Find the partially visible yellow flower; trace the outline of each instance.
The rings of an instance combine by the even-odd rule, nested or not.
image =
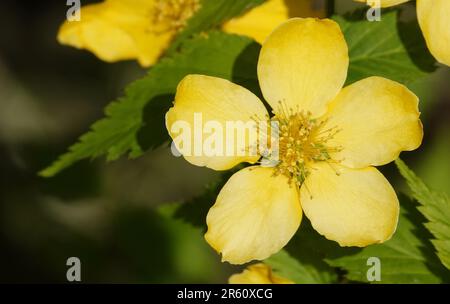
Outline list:
[[[325,2],[320,0],[268,0],[267,2],[257,7],[240,17],[231,20],[224,24],[223,29],[226,32],[249,36],[253,38],[259,43],[263,43],[265,39],[278,25],[292,17],[318,17],[323,18],[326,14]]]
[[[401,151],[412,151],[420,146],[423,136],[417,97],[402,84],[380,77],[366,78],[342,89],[346,79],[349,61],[347,44],[338,24],[329,19],[294,18],[280,25],[266,40],[262,47],[258,64],[258,76],[262,94],[276,115],[271,119],[279,122],[279,160],[273,167],[254,166],[243,169],[233,175],[221,190],[214,205],[207,215],[208,230],[205,236],[208,243],[222,255],[222,260],[235,264],[242,264],[254,260],[264,260],[285,246],[298,229],[302,218],[302,210],[319,233],[343,246],[365,246],[386,241],[391,238],[396,229],[399,213],[399,204],[395,191],[383,175],[374,167],[386,164],[396,159]],[[268,113],[260,99],[247,89],[223,79],[199,75],[188,75],[179,83],[174,105],[166,115],[166,126],[171,137],[175,140],[178,134],[172,127],[181,120],[193,126],[195,113],[201,113],[205,124],[211,121],[225,126],[228,121],[267,121]],[[208,155],[188,155],[184,158],[192,164],[219,170],[227,170],[242,162],[256,163],[259,158],[254,156]],[[226,138],[226,146],[236,144]]]
[[[232,275],[229,279],[229,284],[295,284],[291,280],[278,276],[273,273],[271,268],[267,265],[262,263],[251,265],[241,273]]]
[[[58,34],[58,41],[62,44],[88,50],[104,61],[113,62],[122,60],[137,59],[142,66],[146,67],[154,64],[167,48],[177,33],[184,28],[188,20],[200,7],[200,0],[106,0],[100,3],[83,6],[81,10],[81,21],[66,21],[61,27]],[[318,8],[312,9],[312,0],[268,0],[266,3],[242,16],[224,25],[224,30],[231,33],[247,35],[260,42],[280,23],[293,15],[304,16],[322,16],[324,8]]]
[[[180,30],[199,7],[199,0],[107,0],[101,3],[82,6],[81,11],[81,20],[77,22],[66,21],[61,27],[58,34],[58,41],[63,44],[72,46],[81,49],[87,49],[103,60],[109,62],[132,59],[137,59],[142,66],[148,66],[154,64],[179,30]]]
[[[450,66],[450,0],[416,0],[418,20],[427,44],[430,51],[437,60],[441,63]],[[380,3],[382,7],[388,7],[411,1],[409,0],[381,0],[377,2],[373,0],[355,0],[355,1],[368,3],[370,5],[376,5],[376,3]]]

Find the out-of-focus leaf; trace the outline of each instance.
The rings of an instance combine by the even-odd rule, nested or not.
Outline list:
[[[112,219],[112,230],[108,235],[110,239],[109,247],[104,249],[106,254],[113,252],[113,256],[119,257],[127,261],[126,269],[136,277],[134,283],[173,283],[174,281],[183,283],[192,282],[202,283],[209,282],[220,282],[224,281],[220,260],[204,241],[201,229],[173,217],[172,212],[177,208],[177,204],[168,204],[154,209],[127,205],[118,208]]]
[[[322,261],[320,261],[326,269],[317,268],[312,264],[304,264],[299,260],[293,257],[285,250],[282,250],[263,262],[270,265],[275,273],[285,278],[287,278],[298,284],[318,284],[335,283],[337,280],[337,275],[333,268],[328,266]],[[313,254],[309,247],[307,251]],[[297,250],[304,250],[301,247]]]
[[[105,155],[108,160],[115,160],[128,152],[131,158],[141,156],[145,149],[157,147],[168,139],[165,127],[165,114],[172,104],[173,98],[177,85],[182,78],[189,74],[201,74],[225,78],[245,86],[255,91],[258,86],[256,76],[256,61],[258,57],[260,46],[249,38],[217,32],[212,32],[207,35],[200,35],[182,45],[180,52],[162,60],[152,68],[147,76],[133,83],[126,89],[125,96],[117,101],[110,104],[105,110],[106,118],[100,120],[93,124],[91,131],[80,137],[79,142],[72,146],[67,153],[63,155],[49,167],[40,172],[41,176],[50,177],[78,161],[87,158],[94,158]]]
[[[192,224],[177,218],[174,214],[179,208],[181,204],[168,204],[160,206],[156,211],[164,221],[166,230],[172,246],[170,253],[174,267],[181,277],[188,278],[195,282],[205,282],[212,279],[216,281],[225,279],[220,276],[221,272],[220,269],[222,266],[220,259],[204,240],[202,228],[193,226]],[[150,244],[153,246],[156,244]]]
[[[423,77],[436,70],[435,61],[427,49],[426,45],[419,29],[416,23],[398,23],[397,11],[383,12],[381,21],[377,22],[369,22],[366,18],[363,11],[358,10],[353,15],[344,17],[340,16],[334,16],[333,19],[339,23],[346,39],[349,49],[350,62],[347,85],[370,76],[380,76],[403,83],[407,83]]]
[[[427,138],[428,143],[421,152],[422,155],[420,161],[414,163],[414,170],[421,178],[423,180],[427,181],[427,185],[432,189],[438,189],[444,192],[448,195],[450,195],[450,167],[449,163],[450,147],[450,143],[448,135],[450,128],[450,123],[444,123],[442,127],[436,128],[433,131],[433,135]]]
[[[431,191],[419,177],[411,170],[408,167],[401,159],[397,159],[396,164],[400,172],[407,182],[412,192],[414,198],[422,205],[417,208],[424,215],[429,222],[425,224],[426,228],[432,233],[435,238],[432,242],[436,249],[440,259],[446,268],[450,269],[450,201],[448,197],[445,193],[439,193]]]

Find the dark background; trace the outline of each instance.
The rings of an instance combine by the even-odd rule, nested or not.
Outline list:
[[[103,116],[103,107],[120,95],[125,85],[146,73],[134,62],[107,64],[97,59],[90,53],[58,45],[56,35],[59,25],[64,21],[67,8],[64,1],[0,1],[0,282],[66,282],[66,259],[74,255],[82,261],[82,282],[201,283],[226,282],[228,275],[238,269],[220,263],[220,259],[203,240],[201,228],[195,228],[182,220],[169,217],[170,207],[155,209],[163,203],[174,203],[192,198],[202,193],[204,185],[215,180],[217,174],[209,170],[195,167],[180,159],[174,158],[165,147],[153,151],[136,160],[123,159],[107,164],[102,160],[80,162],[51,180],[37,177],[37,172],[46,166],[87,130],[90,124]],[[450,193],[450,139],[450,105],[449,68],[441,68],[429,78],[409,86],[421,97],[421,108],[426,135],[424,145],[417,151],[405,154],[404,159],[432,188]],[[394,183],[402,183],[392,165],[382,169]],[[348,1],[336,0],[336,10],[340,12],[347,10],[352,6]],[[82,1],[83,5],[94,1]]]

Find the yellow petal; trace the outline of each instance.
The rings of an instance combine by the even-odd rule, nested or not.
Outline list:
[[[257,263],[259,264],[249,265],[242,273],[232,275],[229,279],[229,284],[295,284],[290,280],[273,274],[271,267],[267,265],[262,263]]]
[[[168,45],[174,34],[173,32],[157,33],[151,30],[153,26],[151,22],[150,13],[152,7],[153,1],[130,0],[126,1],[109,0],[101,3],[83,6],[81,9],[81,21],[66,21],[61,27],[58,34],[58,41],[63,44],[75,47],[81,49],[86,49],[93,53],[102,60],[109,62],[113,62],[121,60],[137,59],[142,66],[148,66],[154,63],[162,53]]]
[[[263,45],[258,63],[258,74],[261,87],[264,96],[276,113],[280,113],[280,101],[287,108],[309,111],[316,117],[324,113],[328,102],[335,97],[342,87],[345,81],[349,62],[347,45],[338,24],[331,20],[326,19],[322,20],[310,18],[294,18],[282,24],[270,35]]]
[[[225,23],[223,26],[223,31],[230,33],[250,36],[261,44],[266,38],[278,25],[292,17],[324,17],[325,13],[325,7],[315,7],[313,0],[268,0],[263,4],[251,10],[242,16],[233,19]]]
[[[216,170],[227,170],[242,162],[256,163],[260,155],[247,153],[250,146],[254,146],[256,142],[251,140],[250,133],[257,129],[251,128],[251,124],[255,122],[255,116],[263,120],[268,114],[261,100],[247,89],[223,79],[199,75],[188,75],[178,85],[174,106],[166,113],[166,126],[178,149],[189,163],[199,166],[204,166]],[[195,135],[196,128],[201,132],[209,123],[219,124],[222,129],[222,141],[223,149],[218,149],[224,153],[206,154],[207,151],[202,149],[212,134],[204,134],[200,137]],[[184,148],[175,140],[180,133],[176,129],[179,122],[187,122],[191,130],[190,148]],[[226,134],[226,124],[242,122],[244,124],[236,124],[234,139]],[[238,130],[245,138],[245,146],[239,146]],[[199,119],[201,115],[201,126]]]
[[[429,50],[438,61],[448,66],[450,66],[450,4],[450,0],[417,0],[417,10],[419,23],[425,37]]]
[[[418,148],[422,142],[423,134],[422,125],[419,118],[418,99],[414,94],[404,86],[396,82],[380,77],[370,77],[355,83],[345,88],[331,104],[327,116],[329,120],[324,128],[335,127],[340,130],[327,144],[333,147],[341,147],[342,151],[334,154],[333,159],[341,161],[344,165],[354,168],[363,168],[371,165],[377,166],[386,164],[396,159],[401,151],[410,151]]]
[[[210,210],[207,217],[208,230],[205,236],[208,243],[218,252],[222,254],[222,260],[235,264],[242,264],[254,260],[262,260],[277,252],[285,246],[297,230],[300,224],[302,213],[299,199],[298,188],[293,185],[289,185],[286,176],[274,176],[273,168],[251,167],[242,170],[232,176],[223,188],[218,196],[215,204]]]
[[[389,7],[404,3],[409,1],[411,0],[382,0],[378,1],[374,0],[356,0],[354,1],[366,3],[371,6],[376,6],[379,2],[381,6],[382,7]],[[429,0],[425,0],[427,1]]]
[[[390,184],[378,170],[372,167],[361,169],[350,169],[339,165],[332,166],[322,162],[316,164],[310,175],[306,180],[300,191],[303,210],[311,222],[315,230],[329,239],[336,241],[342,246],[356,246],[361,247],[376,243],[381,243],[391,238],[397,226],[399,211],[399,203],[395,192]]]

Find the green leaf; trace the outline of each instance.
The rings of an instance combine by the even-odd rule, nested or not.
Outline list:
[[[289,279],[294,282],[298,284],[312,284],[329,283],[333,281],[329,279],[332,276],[322,276],[320,272],[313,267],[311,267],[304,265],[299,261],[291,256],[287,251],[282,250],[263,262],[272,267],[273,271],[280,276]]]
[[[436,249],[439,257],[444,266],[448,269],[450,269],[450,201],[448,197],[445,193],[438,193],[430,190],[401,159],[397,159],[396,164],[400,172],[407,182],[412,192],[414,198],[422,205],[418,207],[419,210],[429,222],[425,224],[426,228],[430,231],[435,238],[432,242]]]
[[[114,160],[127,153],[133,158],[141,155],[147,149],[156,147],[164,143],[168,138],[167,132],[165,128],[165,114],[172,104],[174,94],[178,83],[188,74],[201,74],[225,78],[245,86],[254,91],[258,86],[256,75],[256,63],[260,47],[249,38],[217,32],[212,32],[207,35],[199,35],[191,40],[185,42],[182,46],[180,52],[162,60],[152,68],[147,76],[133,83],[126,89],[124,97],[106,107],[106,118],[100,120],[93,124],[91,131],[80,137],[79,142],[69,148],[69,152],[63,155],[49,167],[39,173],[42,177],[50,177],[78,161],[87,158],[94,158],[105,155],[108,160]]]
[[[285,250],[280,251],[263,262],[273,268],[273,272],[284,278],[289,279],[297,284],[324,284],[335,283],[337,280],[337,276],[336,272],[322,261],[322,267],[317,267],[314,264],[304,263],[300,260],[295,258]],[[297,250],[303,250],[300,246]]]
[[[321,284],[336,283],[339,279],[335,268],[331,267],[324,261],[328,254],[333,253],[339,253],[341,249],[335,242],[331,242],[316,232],[307,218],[303,218],[301,225],[298,231],[281,252],[272,256],[268,259],[264,261],[273,268],[274,272],[299,284]]]
[[[400,198],[404,202],[397,229],[392,239],[382,244],[368,246],[362,249],[342,249],[338,257],[330,257],[325,260],[332,266],[341,268],[347,272],[346,278],[353,281],[368,282],[367,276],[367,272],[371,266],[367,266],[367,262],[370,257],[379,258],[381,263],[381,281],[372,283],[437,283],[448,282],[449,279],[448,274],[439,262],[432,249],[432,245],[428,242],[429,234],[421,223],[423,217],[412,206],[412,202],[404,197]],[[354,251],[352,254],[350,250]]]
[[[406,23],[398,23],[398,11],[383,11],[381,21],[377,22],[369,22],[366,18],[363,11],[358,10],[353,15],[345,16],[334,16],[333,19],[339,23],[346,39],[349,48],[350,64],[348,74],[347,84],[372,76],[380,76],[406,84],[419,78],[422,78],[436,69],[435,61],[428,51],[420,30],[416,22]]]
[[[218,27],[231,18],[238,16],[255,7],[265,2],[267,0],[200,0],[200,8],[188,22],[186,27],[180,33],[172,43],[169,49],[169,53],[177,49],[182,42],[194,34],[207,31],[216,27]]]

